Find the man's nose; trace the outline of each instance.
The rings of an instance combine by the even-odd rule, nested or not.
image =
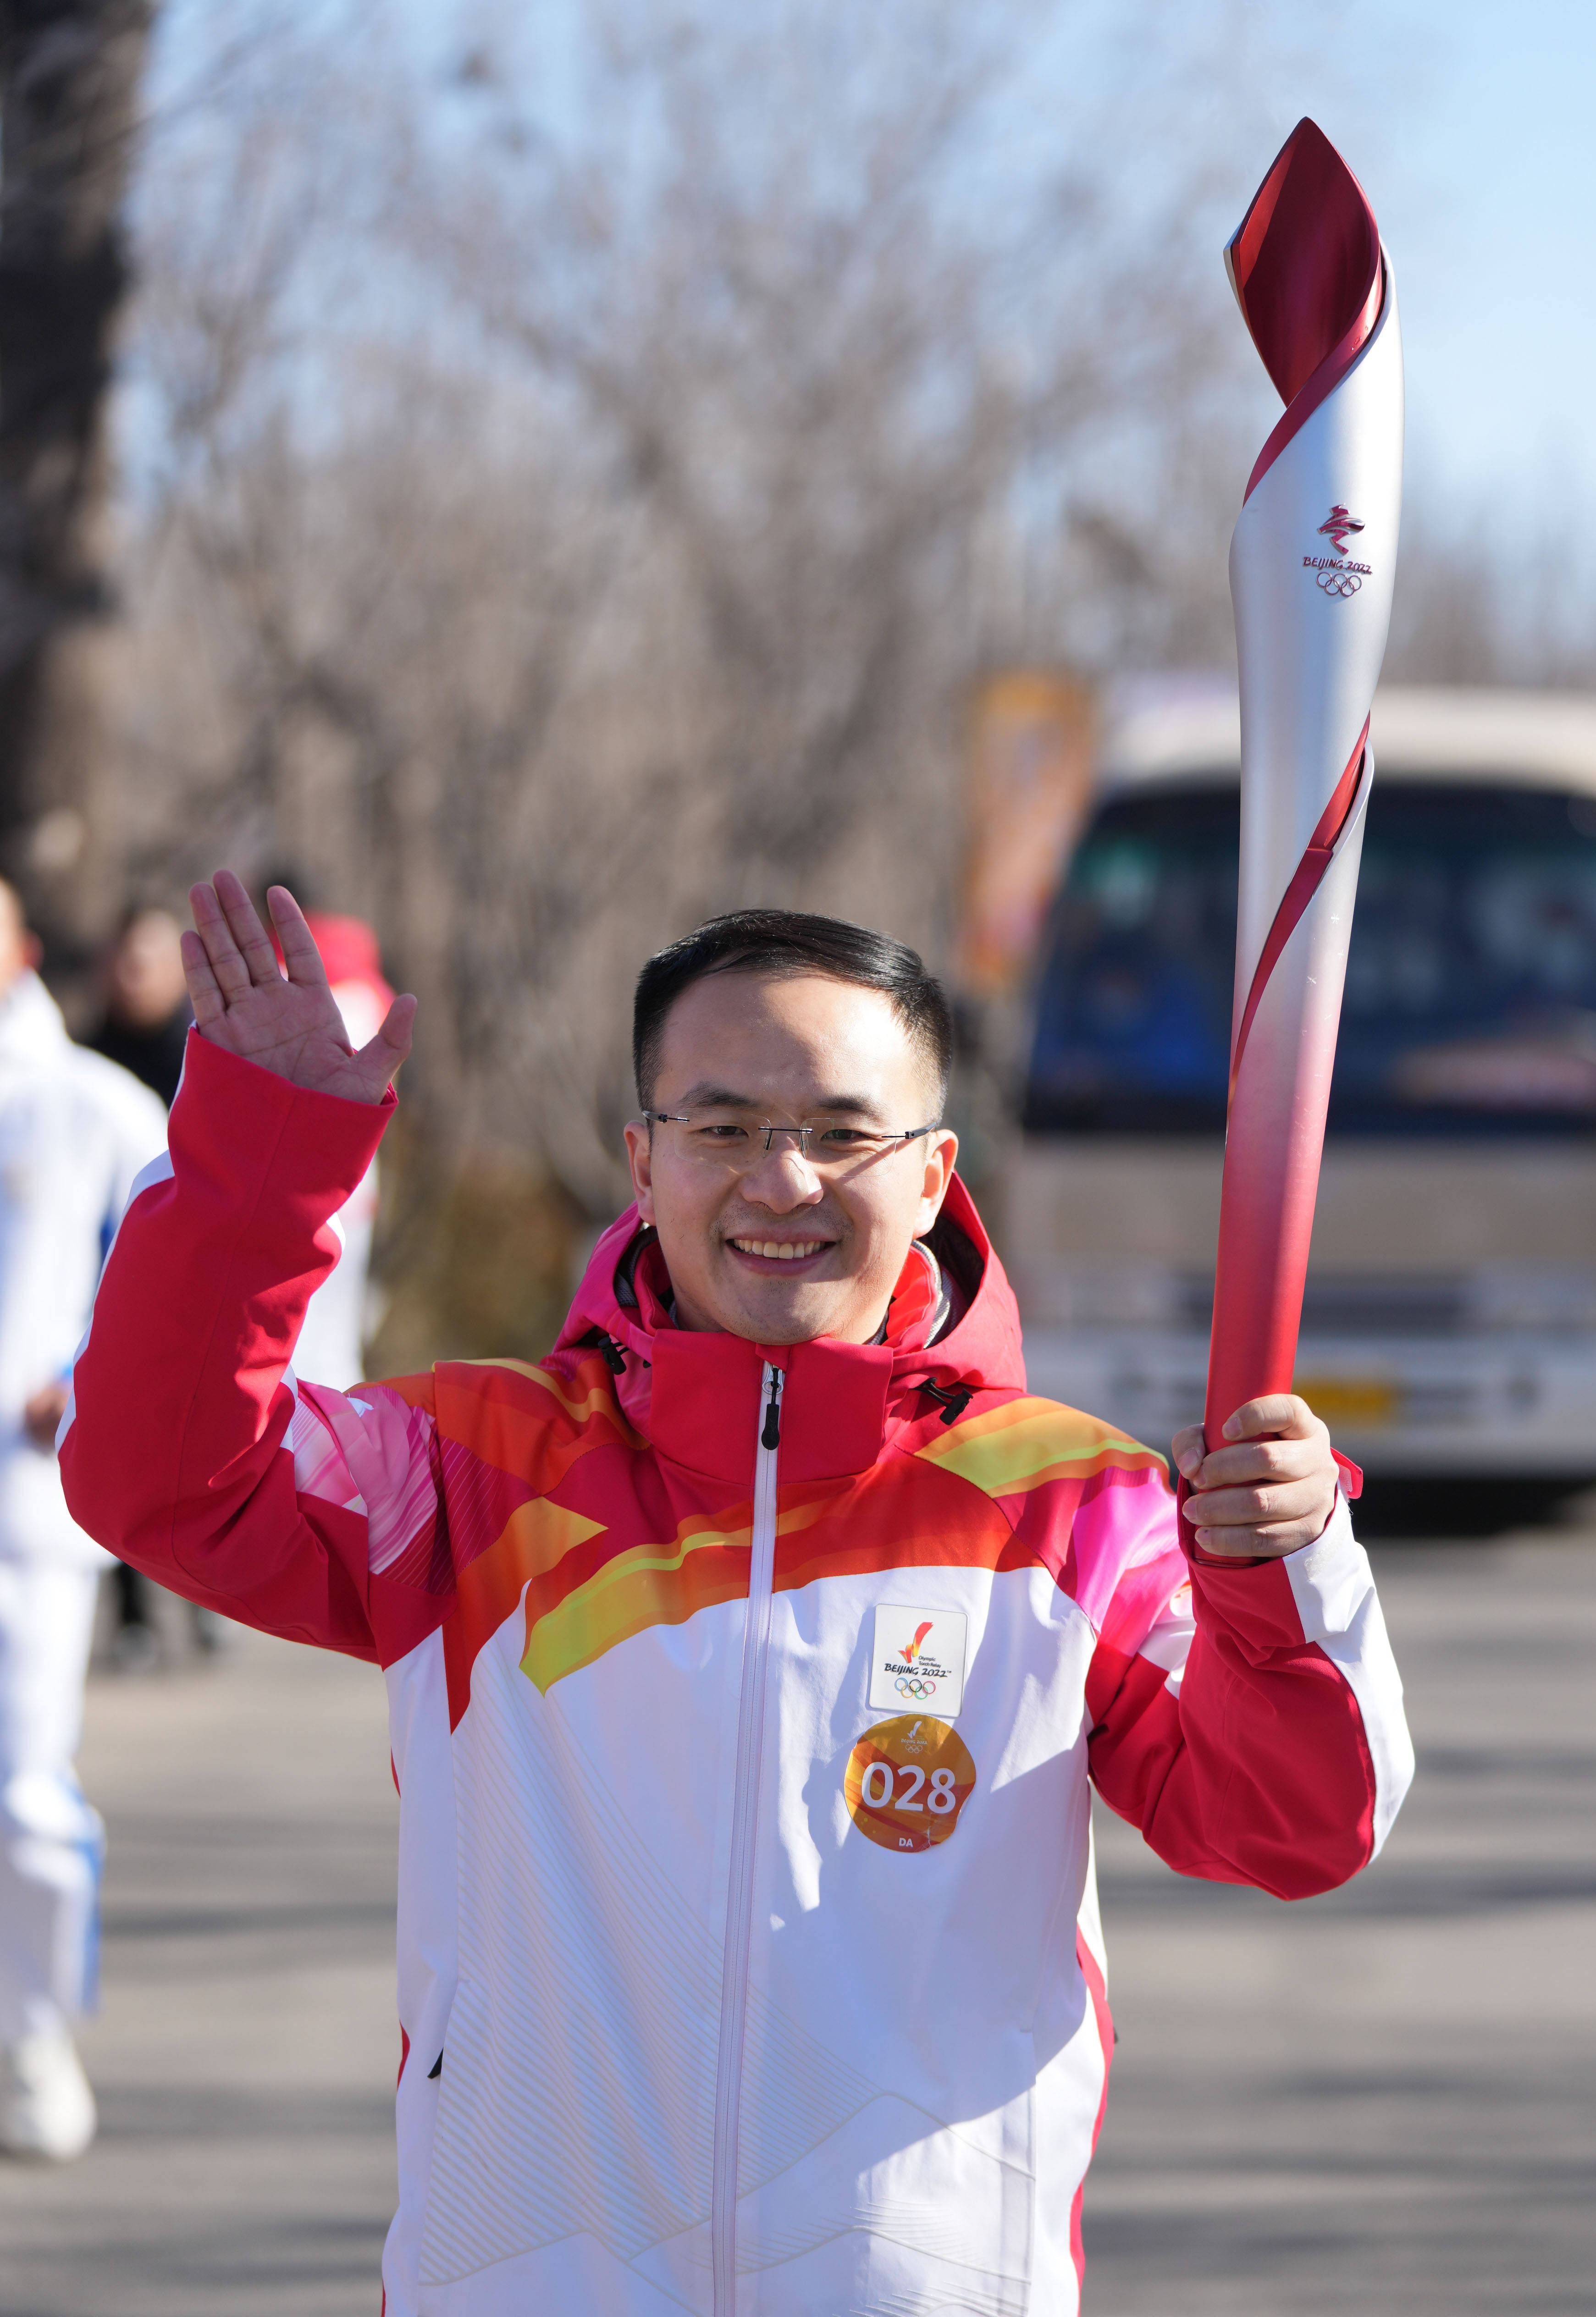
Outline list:
[[[755,1165],[739,1179],[742,1196],[776,1212],[785,1212],[819,1202],[825,1193],[817,1170],[801,1149],[797,1135],[775,1135],[768,1150],[761,1153]]]

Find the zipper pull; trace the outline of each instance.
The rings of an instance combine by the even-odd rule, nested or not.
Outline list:
[[[783,1372],[773,1367],[770,1373],[770,1393],[760,1438],[760,1445],[766,1451],[776,1451],[779,1445],[779,1406]]]

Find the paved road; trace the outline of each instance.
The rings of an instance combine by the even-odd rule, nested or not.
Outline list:
[[[1589,1670],[1596,1648],[1596,1533],[1550,1532],[1506,1543],[1376,1548],[1421,1753],[1421,1782],[1380,1866],[1345,1893],[1288,1910],[1254,1894],[1179,1883],[1110,1820],[1099,1838],[1120,2046],[1108,2120],[1088,2202],[1089,2317],[1280,2317],[1588,2312],[1596,2258],[1590,2183],[1596,2168],[1596,1749]],[[390,1901],[395,1816],[377,1678],[361,1668],[249,1639],[217,1670],[94,1686],[83,1771],[109,1820],[104,2016],[85,2044],[104,2109],[103,2138],[82,2164],[57,2173],[0,2167],[0,2307],[21,2317],[376,2317],[378,2254],[392,2194]]]
[[[1086,2204],[1089,2317],[1318,2317],[1590,2313],[1596,2291],[1596,1728],[1591,1672],[1596,1651],[1596,1537],[1553,1531],[1511,1542],[1373,1548],[1420,1759],[1416,1785],[1379,1863],[1343,1892],[1287,1908],[1254,1892],[1182,1882],[1164,1870],[1127,1828],[1098,1822],[1111,1994],[1121,2036],[1107,2117]]]
[[[381,2247],[394,2198],[391,2091],[399,2055],[392,1993],[392,1904],[397,1807],[389,1768],[381,1677],[370,1668],[243,1634],[227,1659],[176,1676],[94,1682],[80,1772],[108,1822],[102,2017],[83,2041],[102,2107],[102,2137],[80,2164],[57,2171],[0,2165],[0,2308],[6,2317],[377,2317]]]

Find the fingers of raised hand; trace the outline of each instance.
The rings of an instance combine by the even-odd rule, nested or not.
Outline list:
[[[286,888],[273,885],[267,890],[267,903],[282,950],[289,980],[323,989],[327,987],[327,975],[316,943],[300,906]]]
[[[219,985],[203,939],[197,931],[184,930],[180,944],[186,983],[196,1024],[202,1030],[219,1018],[226,1012],[226,1000]]]
[[[252,984],[267,987],[282,980],[273,945],[241,881],[231,871],[219,870],[214,880],[214,891],[237,949],[247,968]]]
[[[252,985],[248,969],[240,953],[214,885],[202,881],[191,889],[190,899],[197,937],[202,944],[211,973],[224,1004],[243,995]]]
[[[191,893],[197,931],[183,935],[184,960],[198,1025],[220,1042],[308,1090],[378,1105],[409,1050],[416,1000],[408,997],[395,1000],[377,1033],[358,1054],[352,1050],[312,935],[293,897],[283,887],[272,887],[267,901],[282,947],[286,973],[278,965],[276,952],[239,879],[222,870],[212,883],[197,885]]]
[[[202,882],[191,889],[190,897],[197,933],[225,1006],[235,1005],[253,989],[280,980],[274,953],[240,880],[222,869],[212,882]]]

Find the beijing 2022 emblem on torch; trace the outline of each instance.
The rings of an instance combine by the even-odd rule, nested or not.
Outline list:
[[[1262,1393],[1290,1391],[1372,765],[1369,716],[1388,631],[1400,513],[1403,404],[1400,334],[1391,267],[1364,191],[1314,122],[1301,121],[1273,163],[1224,255],[1242,315],[1286,408],[1256,461],[1232,541],[1230,574],[1237,631],[1242,733],[1242,842],[1229,1104],[1205,1428],[1211,1449],[1239,1405]]]

